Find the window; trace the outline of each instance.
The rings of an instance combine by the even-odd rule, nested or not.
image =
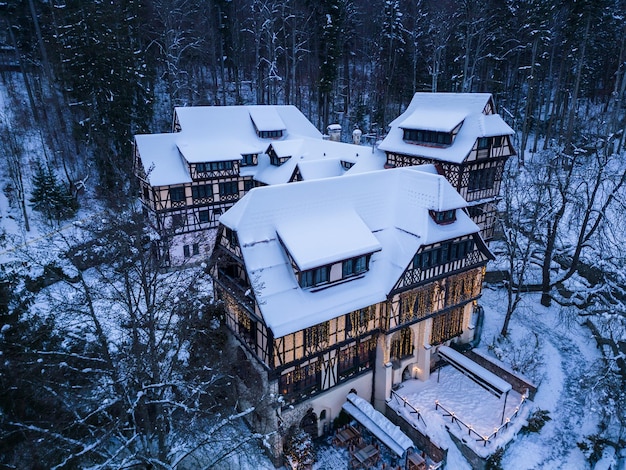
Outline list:
[[[314,272],[314,281],[316,285],[321,283],[328,282],[329,276],[329,271],[328,267],[320,267],[322,268],[315,269]]]
[[[175,229],[179,228],[184,226],[184,219],[182,214],[178,213],[172,215],[172,222],[171,227]]]
[[[251,190],[254,186],[254,181],[250,179],[248,180],[244,180],[244,191],[247,192]]]
[[[448,146],[452,144],[452,133],[423,130],[405,129],[403,131],[403,138],[405,141],[442,146]]]
[[[330,329],[330,324],[327,320],[326,322],[310,327],[305,330],[305,343],[307,348],[313,350],[318,349],[324,345],[328,343],[329,339]]]
[[[237,240],[237,236],[236,232],[231,229],[227,227],[224,227],[223,237],[228,241],[231,246],[237,245],[238,241]]]
[[[208,184],[202,185],[192,186],[192,199],[197,200],[211,198],[213,195],[213,189],[212,185]]]
[[[346,330],[354,335],[361,333],[361,334],[368,330],[370,322],[375,319],[375,314],[373,309],[368,308],[364,308],[352,312],[346,316]]]
[[[198,243],[194,243],[190,248],[190,245],[184,245],[183,248],[183,253],[185,258],[188,258],[199,254],[199,245]]]
[[[359,343],[358,348],[358,358],[361,370],[362,369],[370,366],[373,361],[375,356],[376,344],[376,338],[370,338],[369,340],[365,341]]]
[[[227,181],[229,182],[224,182],[219,184],[220,190],[220,194],[225,195],[234,195],[238,194],[238,182],[236,181]]]
[[[184,202],[185,200],[185,188],[183,187],[175,187],[169,189],[169,193],[171,202],[175,203],[178,202]]]
[[[328,282],[329,276],[329,266],[324,266],[318,268],[306,271],[301,272],[299,282],[300,282],[300,286],[304,288],[308,287],[312,287],[323,283]]]
[[[342,262],[342,277],[345,278],[350,276],[359,274],[367,270],[367,257],[366,255],[348,260]]]
[[[275,154],[277,153],[271,152],[270,157],[270,161],[271,165],[276,166],[280,166],[283,162],[284,161]]]
[[[468,239],[460,241],[444,243],[438,247],[428,249],[414,256],[412,265],[414,269],[427,269],[442,264],[465,258],[467,254],[473,251],[475,247],[473,239]]]
[[[338,371],[340,375],[349,375],[353,371],[357,361],[356,362],[357,354],[356,355],[357,350],[356,345],[353,345],[339,352]]]
[[[217,161],[219,162],[199,163],[196,164],[196,171],[199,173],[203,173],[217,171],[232,170],[234,165],[233,161]]]
[[[269,131],[258,131],[258,136],[261,138],[279,138],[283,136],[283,130],[271,130]]]
[[[206,223],[210,222],[209,210],[202,210],[200,211],[199,212],[199,222],[202,223]]]
[[[318,378],[317,363],[302,366],[298,365],[291,371],[281,375],[279,382],[280,392],[283,395],[290,395],[297,392],[309,392],[313,391],[317,388]]]
[[[472,170],[469,173],[468,187],[468,191],[476,191],[480,190],[493,189],[495,183],[496,175],[496,170],[495,166],[490,168],[487,168]]]
[[[353,162],[343,161],[342,159],[341,164],[342,168],[347,171],[348,170],[353,167],[354,163]]]
[[[480,150],[484,149],[488,149],[490,148],[491,140],[489,137],[481,137],[483,138],[479,138],[478,141],[477,148]]]
[[[493,139],[493,147],[501,147],[503,142],[503,136],[495,136]]]
[[[242,154],[241,166],[249,166],[256,165],[256,154],[244,154],[243,156]]]
[[[432,219],[439,225],[443,225],[454,222],[456,219],[456,210],[452,209],[453,210],[439,211],[429,211]]]

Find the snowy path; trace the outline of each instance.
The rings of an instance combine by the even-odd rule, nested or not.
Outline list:
[[[506,451],[503,461],[505,469],[549,470],[554,469],[587,469],[589,466],[577,445],[585,436],[596,432],[597,418],[585,402],[584,383],[584,374],[591,370],[600,358],[600,354],[589,331],[574,322],[565,326],[559,320],[558,307],[547,309],[536,304],[530,304],[532,311],[521,310],[515,313],[513,321],[513,329],[530,331],[538,335],[541,341],[542,355],[544,359],[544,376],[534,400],[536,407],[550,411],[551,419],[539,433],[520,436]]]

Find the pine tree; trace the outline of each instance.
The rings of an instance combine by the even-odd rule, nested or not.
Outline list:
[[[50,166],[37,162],[35,172],[32,183],[33,187],[30,199],[33,209],[42,213],[51,222],[58,222],[74,215],[77,209],[77,202],[71,195],[68,190],[58,179],[54,171]]]

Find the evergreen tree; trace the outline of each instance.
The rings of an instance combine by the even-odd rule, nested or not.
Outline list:
[[[74,215],[77,209],[77,202],[71,195],[68,190],[58,179],[54,171],[49,165],[44,165],[37,161],[35,173],[32,180],[33,189],[30,199],[33,209],[40,212],[51,222],[58,222]]]

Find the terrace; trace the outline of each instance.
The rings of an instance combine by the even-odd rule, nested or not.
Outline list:
[[[470,450],[479,458],[484,459],[514,438],[525,423],[531,407],[527,394],[522,394],[512,389],[499,394],[488,385],[480,382],[475,375],[452,365],[447,365],[433,373],[428,381],[410,380],[402,382],[397,389],[393,391],[387,405],[411,427],[439,446],[446,442],[448,433]],[[481,367],[474,364],[474,370],[479,371]],[[496,381],[499,386],[503,383]]]

